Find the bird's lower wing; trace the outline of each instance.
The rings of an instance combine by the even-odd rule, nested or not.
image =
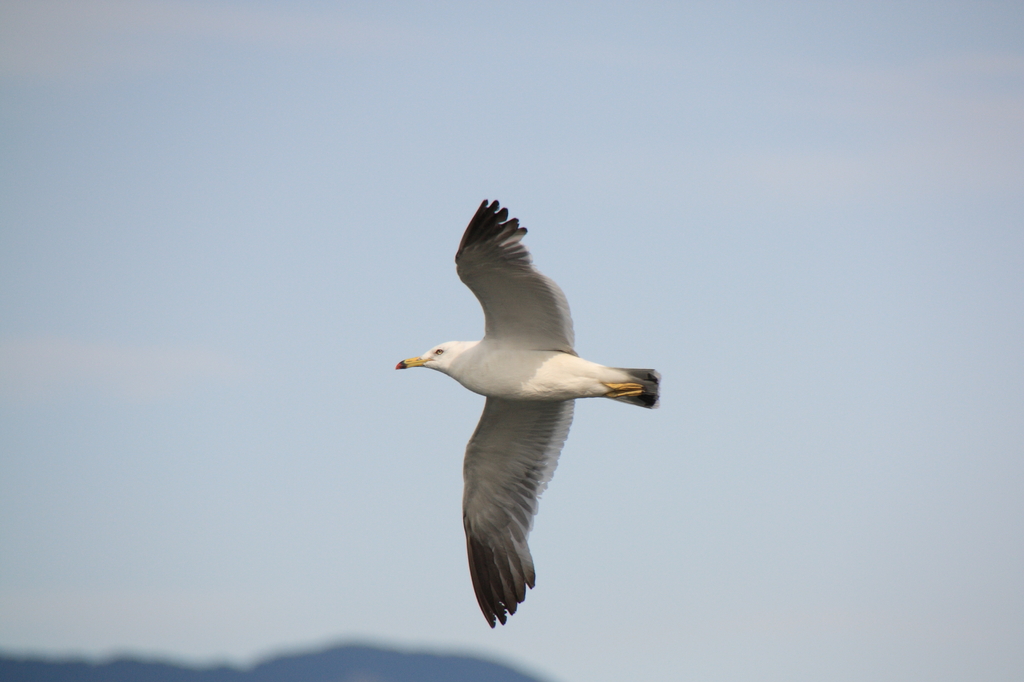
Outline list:
[[[538,499],[552,476],[572,421],[574,402],[513,401],[488,397],[478,427],[468,443],[464,465],[464,519],[471,576],[480,608],[493,628],[497,619],[503,624],[525,598],[526,587],[534,587],[535,575],[527,540],[538,505]]]

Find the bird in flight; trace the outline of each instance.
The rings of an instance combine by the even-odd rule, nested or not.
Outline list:
[[[496,202],[484,200],[467,227],[455,258],[458,275],[478,299],[485,315],[485,333],[482,341],[451,341],[435,346],[420,356],[398,362],[396,370],[424,366],[449,375],[470,390],[487,397],[482,416],[468,444],[464,462],[463,516],[471,577],[480,608],[491,627],[505,622],[525,598],[526,588],[535,586],[535,572],[527,541],[540,496],[552,476],[569,430],[576,398],[605,397],[648,408],[658,407],[660,374],[652,369],[609,368],[580,358],[574,350],[574,332],[567,299],[558,285],[533,267],[530,254],[521,241],[527,231]]]

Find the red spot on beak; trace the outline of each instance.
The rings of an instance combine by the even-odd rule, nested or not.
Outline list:
[[[404,361],[400,361],[396,366],[395,369],[403,369],[407,368]]]

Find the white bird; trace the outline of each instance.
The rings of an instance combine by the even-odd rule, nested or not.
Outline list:
[[[580,358],[573,349],[574,333],[567,300],[558,285],[535,269],[521,240],[527,231],[496,202],[484,201],[467,227],[455,258],[459,277],[476,294],[485,314],[485,335],[481,341],[441,343],[420,356],[400,361],[395,369],[423,366],[448,374],[468,389],[487,397],[480,421],[468,444],[464,464],[463,518],[472,580],[479,606],[493,629],[496,618],[503,624],[525,598],[526,588],[535,586],[535,572],[527,541],[538,506],[538,498],[550,480],[570,427],[576,398],[606,397],[649,408],[658,407],[660,374],[653,369],[609,368]]]

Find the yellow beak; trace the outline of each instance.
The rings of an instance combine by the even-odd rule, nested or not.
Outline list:
[[[400,362],[396,365],[396,369],[404,369],[414,367],[421,366],[425,364],[426,360],[419,357],[413,357]]]

